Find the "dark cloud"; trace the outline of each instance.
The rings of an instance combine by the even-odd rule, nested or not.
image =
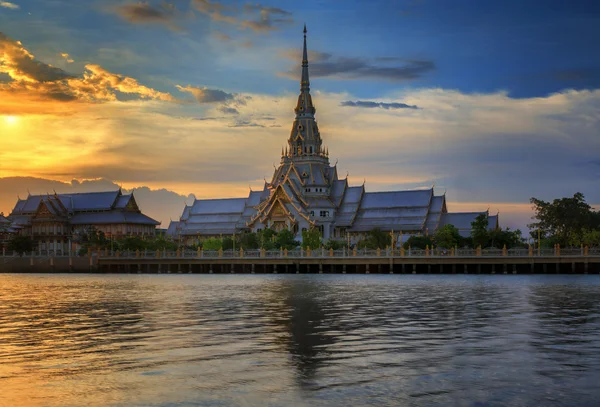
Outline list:
[[[25,49],[21,43],[12,39],[0,31],[0,72],[7,74],[13,79],[35,82],[52,82],[74,77],[74,76],[68,73],[63,70],[41,62],[35,59],[33,55]]]
[[[207,103],[213,103],[224,102],[228,101],[233,100],[235,95],[226,92],[218,89],[210,89],[206,87],[202,88],[189,86],[184,87],[177,85],[177,87],[180,91],[185,92],[191,93],[198,102],[202,104]]]
[[[158,23],[169,21],[171,17],[163,10],[155,8],[146,3],[139,3],[137,4],[130,4],[119,7],[116,10],[119,15],[128,21],[134,23],[151,23],[160,22]]]
[[[223,5],[217,1],[203,0],[193,0],[193,6],[202,13],[209,16],[213,21],[224,22],[235,25],[241,29],[248,28],[256,32],[262,33],[277,30],[279,25],[292,23],[291,13],[280,8],[264,6],[260,4],[246,4],[241,10],[235,7]],[[250,14],[255,15],[255,18],[246,18],[243,16]]]
[[[259,127],[264,128],[265,126],[261,124],[247,120],[242,120],[235,122],[235,123],[228,126],[229,127]]]
[[[239,111],[235,108],[227,106],[221,106],[217,109],[221,112],[227,114],[239,114]]]
[[[419,79],[436,68],[435,63],[430,60],[423,60],[405,59],[393,57],[380,57],[371,59],[354,57],[341,57],[325,52],[309,52],[310,75],[314,77],[329,77],[341,79],[363,79],[367,78],[388,80],[389,81],[406,81]],[[300,74],[300,67],[295,65],[294,70],[282,73],[282,76],[297,79]],[[286,57],[296,62],[299,58],[298,54],[287,51],[282,54]]]
[[[407,104],[394,102],[390,103],[382,102],[366,101],[362,101],[343,101],[339,104],[342,106],[352,107],[369,108],[380,108],[388,110],[391,109],[420,109],[415,105],[409,105]]]
[[[268,7],[257,4],[248,4],[244,6],[245,13],[258,13],[259,15],[258,19],[254,20],[244,20],[239,24],[243,27],[247,27],[257,32],[264,32],[276,30],[278,24],[288,24],[293,23],[294,20],[290,17],[292,13],[276,7]]]
[[[176,16],[176,10],[174,5],[169,3],[163,2],[161,7],[154,7],[146,2],[140,2],[136,4],[126,4],[118,7],[110,8],[109,11],[116,14],[128,22],[135,24],[163,24],[175,31],[180,31],[180,28],[175,24]]]

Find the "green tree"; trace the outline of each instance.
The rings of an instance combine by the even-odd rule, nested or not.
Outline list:
[[[174,242],[161,235],[162,236],[156,236],[148,238],[144,240],[145,244],[145,248],[151,251],[162,250],[167,250],[172,251],[177,250],[178,245]]]
[[[581,243],[582,244],[589,247],[600,247],[600,230],[592,230],[586,229],[582,232]]]
[[[34,251],[34,243],[32,239],[28,236],[24,236],[16,235],[11,238],[8,243],[8,250],[13,251],[19,254],[19,256],[23,256],[24,253]]]
[[[302,231],[302,248],[305,249],[308,247],[312,249],[316,249],[321,247],[322,237],[321,233],[318,228],[310,228],[312,229]]]
[[[134,236],[130,236],[122,239],[118,241],[120,250],[128,250],[133,251],[138,250],[143,251],[146,247],[146,242],[139,237]]]
[[[403,246],[406,250],[410,247],[414,249],[425,249],[427,245],[431,248],[433,244],[432,240],[430,236],[421,236],[411,235],[404,244]]]
[[[260,248],[260,240],[258,234],[251,232],[245,232],[236,236],[237,240],[236,248],[237,246],[245,250],[254,250]]]
[[[564,246],[578,241],[584,229],[596,230],[600,228],[600,212],[594,212],[590,206],[585,201],[585,196],[581,193],[577,192],[570,198],[566,198],[554,199],[551,203],[532,197],[530,201],[536,214],[532,218],[536,221],[528,226],[535,235],[538,227],[542,235],[546,238],[550,238],[554,236],[559,243]]]
[[[202,242],[202,246],[204,250],[218,250],[222,248],[222,240],[218,238],[209,238],[205,240]]]
[[[487,214],[483,214],[478,215],[472,223],[471,221],[471,235],[474,247],[480,246],[485,249],[489,241],[488,222],[488,218]]]
[[[438,247],[448,249],[461,245],[462,239],[458,229],[454,225],[448,224],[437,230],[432,239],[433,243]]]
[[[260,244],[261,248],[264,248],[266,250],[272,250],[276,248],[275,241],[276,232],[272,229],[268,228],[266,228],[258,232]]]
[[[279,232],[276,237],[275,243],[278,248],[283,249],[291,250],[295,248],[299,245],[299,242],[295,240],[295,236],[290,230],[284,229]]]
[[[504,231],[500,229],[489,232],[489,246],[497,248],[503,248],[505,244],[507,248],[515,248],[524,247],[525,243],[523,238],[522,233],[519,229],[515,230],[510,230],[510,228],[506,228]]]
[[[222,249],[225,250],[233,250],[234,246],[234,242],[232,238],[232,237],[227,236],[222,238]]]
[[[346,243],[345,241],[341,240],[330,239],[326,241],[324,245],[325,249],[329,250],[331,249],[336,250],[340,250],[345,247]]]
[[[375,228],[368,232],[366,239],[363,240],[358,243],[358,248],[377,249],[383,249],[391,245],[391,235],[388,233],[383,231],[379,228]]]

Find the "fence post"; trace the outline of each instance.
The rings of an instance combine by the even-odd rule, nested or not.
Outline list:
[[[160,258],[160,250],[158,249],[157,248],[156,253],[155,257],[157,258]]]
[[[506,257],[507,255],[507,248],[505,243],[502,250],[502,255]]]
[[[288,248],[284,249],[284,257],[286,257],[287,259],[288,255],[288,249],[286,249]]]
[[[403,257],[405,256],[405,250],[403,246],[401,246],[400,251],[400,256]]]
[[[218,253],[218,257],[221,258],[222,258],[223,254],[223,252],[222,248],[219,248]]]
[[[477,248],[476,252],[476,256],[480,257],[482,252],[482,249],[480,244]]]
[[[560,249],[561,251],[560,247],[560,244],[557,244],[557,256],[561,257],[560,256]]]
[[[430,256],[429,255],[429,245],[426,245],[425,254],[426,257]]]
[[[529,257],[532,257],[533,255],[533,248],[530,244],[528,247],[528,253]]]
[[[243,248],[240,248],[239,255],[240,258],[243,258],[244,257],[244,253]]]
[[[584,256],[586,256],[586,258],[589,254],[589,248],[590,247],[586,246],[584,248]]]
[[[356,257],[357,255],[357,251],[356,246],[353,250],[353,254],[352,252],[353,257]]]
[[[120,252],[118,249],[116,252],[116,257],[119,258],[120,256]]]
[[[377,248],[377,257],[380,257],[381,255],[381,249],[379,248]]]
[[[140,252],[138,248],[136,251],[136,258],[139,258],[140,256]]]
[[[311,249],[308,245],[306,251],[306,256],[309,257],[311,257]]]
[[[334,252],[333,248],[330,248],[329,252],[329,256],[332,257],[333,257],[334,253]]]

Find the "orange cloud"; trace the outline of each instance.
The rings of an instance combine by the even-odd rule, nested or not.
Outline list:
[[[141,85],[136,79],[110,72],[95,63],[86,65],[83,75],[77,76],[35,59],[34,55],[27,50],[20,41],[16,41],[0,32],[0,73],[6,73],[12,80],[8,82],[0,83],[0,114],[15,114],[30,113],[32,107],[28,104],[35,103],[35,113],[44,113],[67,112],[78,105],[74,104],[68,107],[58,107],[51,104],[70,102],[98,102],[118,100],[118,93],[132,95],[140,99],[148,99],[172,102],[176,100],[172,95]],[[69,61],[69,54],[61,55]]]

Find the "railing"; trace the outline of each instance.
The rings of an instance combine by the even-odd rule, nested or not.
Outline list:
[[[600,246],[591,248],[539,249],[531,250],[526,248],[514,249],[438,249],[367,249],[351,249],[329,250],[322,248],[318,249],[270,250],[180,250],[135,251],[129,250],[124,251],[103,249],[104,250],[92,250],[80,257],[111,258],[120,258],[129,259],[138,258],[149,259],[153,258],[170,259],[182,258],[195,259],[203,258],[208,259],[237,259],[241,258],[254,259],[264,258],[268,259],[283,258],[373,258],[381,257],[396,258],[412,257],[416,258],[427,257],[458,257],[462,258],[479,257],[516,257],[520,258],[535,257],[600,257]],[[17,253],[3,249],[0,253],[0,257],[79,257],[74,251],[70,254],[66,251],[39,250],[25,253],[21,256]]]

